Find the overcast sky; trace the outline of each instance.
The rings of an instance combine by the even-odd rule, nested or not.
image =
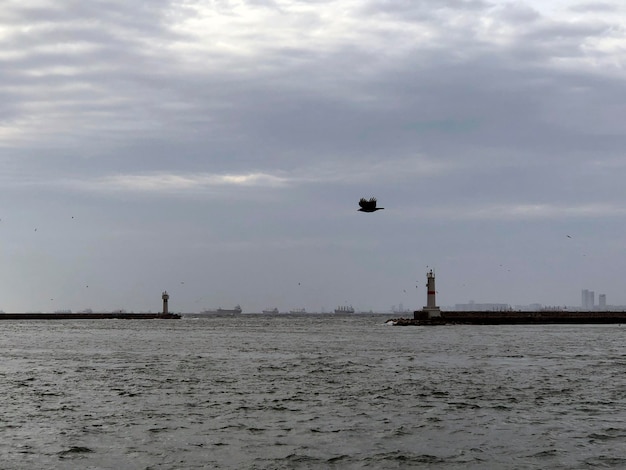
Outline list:
[[[0,306],[5,312],[70,310],[160,310],[162,290],[170,292],[170,310],[188,312],[240,304],[246,313],[267,308],[321,310],[351,303],[357,310],[387,311],[394,305],[420,309],[426,302],[426,269],[435,268],[440,306],[471,301],[515,304],[580,305],[582,288],[606,294],[608,304],[626,304],[626,6],[623,2],[435,0],[252,0],[248,1],[4,0],[0,13]],[[359,198],[375,196],[384,210],[370,214],[357,212]]]

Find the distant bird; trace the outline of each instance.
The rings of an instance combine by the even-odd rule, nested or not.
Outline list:
[[[359,202],[359,206],[362,207],[357,211],[368,212],[374,212],[378,210],[385,209],[383,208],[375,207],[377,206],[377,202],[376,198],[373,197],[368,200],[364,199],[366,198],[361,198]]]
[[[567,235],[567,238],[573,238],[569,235]]]

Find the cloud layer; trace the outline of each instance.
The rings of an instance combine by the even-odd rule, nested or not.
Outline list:
[[[141,4],[118,1],[42,1],[6,3],[0,12],[0,162],[4,208],[0,218],[6,242],[2,261],[7,268],[4,310],[53,309],[47,292],[37,299],[30,294],[32,276],[67,296],[63,307],[147,308],[164,288],[186,288],[172,295],[182,309],[240,303],[250,312],[275,304],[282,309],[303,305],[314,311],[347,301],[364,309],[382,310],[400,302],[419,308],[425,300],[413,287],[408,298],[403,287],[422,277],[425,265],[438,265],[447,305],[468,300],[518,303],[577,304],[580,288],[605,289],[610,303],[626,303],[619,281],[625,254],[618,237],[624,223],[623,157],[625,133],[623,113],[626,8],[617,2],[380,1],[153,1]],[[376,195],[386,208],[372,218],[356,213],[358,197]],[[507,284],[492,269],[501,259],[517,267],[518,277]],[[77,292],[70,279],[97,278],[102,291]],[[477,269],[486,277],[470,291],[462,287]],[[163,251],[172,251],[166,272],[155,269]],[[535,290],[537,268],[551,289]],[[34,238],[34,227],[44,225],[51,239]],[[299,277],[316,288],[296,290],[293,280]],[[558,244],[568,235],[581,234],[562,250]],[[105,250],[117,264],[96,257]],[[488,286],[498,280],[498,293]]]

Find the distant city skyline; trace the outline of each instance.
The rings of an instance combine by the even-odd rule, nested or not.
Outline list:
[[[600,310],[605,309],[626,310],[626,305],[608,305],[606,294],[599,294],[597,304],[595,300],[595,292],[588,289],[581,289],[581,305],[554,304],[546,305],[539,303],[515,304],[490,302],[477,302],[472,300],[442,307],[443,310],[454,311],[494,311],[523,310],[530,311],[546,309],[552,310],[556,309],[577,310]],[[244,313],[261,313],[265,310],[277,308],[279,313],[288,313],[294,310],[302,310],[307,313],[334,313],[334,308],[347,307],[348,303],[332,308],[326,307],[304,306],[285,308],[279,308],[275,305],[259,310],[242,309]],[[355,308],[355,313],[405,313],[423,309],[423,305],[407,306],[401,302],[386,309],[374,309],[366,306]],[[67,308],[54,310],[53,313],[68,313],[72,312],[91,313],[95,311],[91,308],[76,309]],[[199,313],[205,310],[212,310],[218,307],[193,311],[173,310],[178,313]],[[125,308],[119,308],[112,311],[119,312],[134,312]],[[141,309],[149,313],[162,311],[157,307],[156,309]],[[108,312],[105,308],[95,312]],[[233,306],[218,306],[230,308]]]

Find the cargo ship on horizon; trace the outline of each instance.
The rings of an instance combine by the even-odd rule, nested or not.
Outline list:
[[[337,307],[334,311],[335,314],[353,314],[355,313],[355,309],[350,305],[351,306],[341,306]]]
[[[199,313],[204,314],[241,314],[243,309],[239,306],[241,305],[237,305],[232,309],[225,309],[220,307],[215,310],[205,310]]]

